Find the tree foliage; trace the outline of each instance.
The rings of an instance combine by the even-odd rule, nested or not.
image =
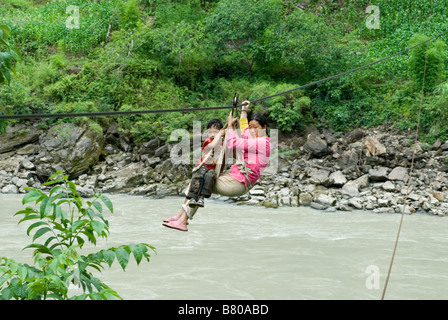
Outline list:
[[[28,300],[56,299],[60,300],[73,299],[99,299],[106,300],[120,298],[119,294],[94,275],[92,270],[101,271],[106,264],[110,267],[116,259],[124,271],[132,255],[138,265],[143,258],[149,261],[149,250],[155,249],[146,243],[123,245],[84,255],[79,252],[86,243],[97,244],[98,238],[107,238],[109,234],[109,223],[104,214],[106,208],[113,214],[113,205],[109,198],[103,195],[94,195],[93,201],[85,201],[76,190],[76,185],[65,175],[58,171],[43,185],[54,186],[48,194],[39,189],[33,188],[26,188],[30,191],[21,199],[24,205],[34,203],[34,207],[28,206],[14,215],[22,217],[18,224],[27,224],[27,236],[32,236],[32,242],[23,249],[33,249],[34,266],[14,261],[5,257],[0,257],[0,299],[7,300],[13,299]],[[69,290],[70,285],[79,286],[84,293],[71,296]]]
[[[210,15],[205,19],[206,31],[216,46],[216,52],[219,57],[229,57],[234,61],[241,61],[250,73],[253,72],[254,65],[256,57],[262,49],[263,36],[267,27],[280,19],[281,7],[281,2],[276,0],[259,0],[249,1],[239,0],[235,1],[229,0],[221,0]]]
[[[4,83],[10,84],[11,80],[11,73],[15,73],[15,62],[21,62],[23,59],[18,51],[10,42],[11,32],[10,28],[6,25],[0,25],[0,85]]]
[[[291,88],[366,64],[403,50],[416,41],[417,34],[434,35],[447,29],[448,1],[361,0],[320,1],[276,0],[231,1],[227,0],[203,1],[192,0],[122,1],[88,1],[74,0],[72,4],[80,7],[80,29],[66,29],[67,2],[55,1],[37,6],[19,6],[21,10],[10,10],[8,6],[0,21],[11,27],[11,41],[27,56],[11,86],[0,89],[0,105],[7,106],[13,113],[50,112],[89,104],[94,110],[103,111],[219,106],[229,103],[235,91],[254,100],[264,95],[258,89],[267,86],[273,90],[284,85]],[[377,125],[386,121],[404,127],[415,121],[413,109],[417,102],[418,84],[423,68],[420,50],[413,50],[355,73],[306,89],[302,94],[310,99],[306,108],[287,109],[296,103],[287,99],[265,101],[257,106],[258,110],[268,116],[276,127],[298,130],[306,123],[329,125],[338,130],[347,130],[357,126]],[[207,121],[211,117],[225,117],[224,113],[197,112],[192,115],[183,114],[132,116],[119,119],[122,129],[132,131],[138,141],[169,133],[176,125],[191,130],[191,119]],[[432,41],[424,50],[428,60],[426,94],[437,100],[437,86],[447,81],[445,69],[448,59],[444,45],[448,40],[448,34],[444,34],[438,41]],[[379,9],[380,29],[369,29],[366,24],[370,14],[365,11],[368,5],[377,5]],[[290,110],[300,110],[300,115],[287,116]],[[401,98],[403,92],[409,92],[406,99]],[[301,99],[301,94],[291,99]]]
[[[446,56],[445,45],[443,41],[439,40],[433,43],[428,42],[413,49],[411,53],[408,61],[410,74],[414,81],[415,81],[416,87],[422,89],[424,79],[424,90],[427,91],[433,90],[435,86],[439,83],[445,74],[444,61],[444,57]],[[420,34],[416,34],[410,39],[409,44],[411,47],[428,40],[427,36]]]

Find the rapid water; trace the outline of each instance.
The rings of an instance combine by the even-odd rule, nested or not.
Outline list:
[[[360,211],[327,213],[304,207],[271,209],[247,206],[239,206],[216,200],[207,200],[205,209],[200,209],[190,223],[188,232],[182,232],[161,226],[162,220],[177,213],[183,200],[179,198],[151,199],[144,197],[120,195],[110,195],[115,207],[115,214],[107,216],[110,223],[110,237],[106,240],[99,240],[97,250],[118,245],[144,242],[156,247],[157,254],[152,253],[150,263],[143,259],[139,267],[132,259],[124,273],[116,261],[111,269],[107,268],[99,276],[125,299],[283,299],[380,299],[391,257],[400,219],[400,214],[378,214]],[[448,299],[448,256],[447,252],[448,234],[448,219],[421,214],[405,215],[397,252],[386,294],[385,299]],[[12,215],[23,208],[21,204],[22,195],[10,195],[0,194],[0,256],[5,256],[21,262],[30,262],[31,250],[20,250],[32,240],[26,236],[26,225],[17,225],[19,218]]]

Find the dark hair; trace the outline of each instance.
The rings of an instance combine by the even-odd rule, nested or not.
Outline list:
[[[261,114],[257,112],[253,114],[249,117],[249,122],[253,120],[257,121],[263,128],[266,125],[267,128],[267,119]]]
[[[223,128],[223,124],[221,120],[217,119],[213,119],[209,121],[207,125],[207,129],[209,129],[213,127],[218,128],[216,129],[221,129]]]

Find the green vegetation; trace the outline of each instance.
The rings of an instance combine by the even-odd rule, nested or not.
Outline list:
[[[244,99],[254,99],[288,89],[366,64],[399,51],[447,29],[448,1],[360,0],[251,0],[151,0],[55,1],[7,0],[0,3],[0,23],[11,28],[11,40],[24,58],[24,63],[16,65],[16,75],[8,85],[0,87],[0,105],[15,113],[102,111],[205,107],[229,105],[235,91]],[[296,131],[311,123],[341,131],[387,123],[402,129],[415,128],[420,101],[422,73],[427,56],[427,70],[421,132],[423,139],[429,142],[448,139],[447,84],[447,33],[437,40],[364,70],[293,93],[258,103],[254,108],[268,116],[274,127],[287,131]],[[131,132],[138,142],[159,135],[167,135],[175,128],[191,129],[193,120],[206,121],[215,117],[225,118],[228,111],[213,112],[173,113],[158,115],[142,115],[117,118],[121,130]],[[380,29],[370,29],[366,27],[368,5],[377,5],[380,9]],[[49,125],[56,121],[97,121],[105,128],[114,118],[45,120],[42,125]],[[67,6],[78,6],[79,18],[74,11],[67,11]],[[77,18],[80,28],[73,28]]]
[[[0,25],[0,48],[6,51],[0,51],[0,84],[5,83],[10,84],[11,78],[11,73],[15,73],[14,61],[22,61],[23,59],[17,49],[12,46],[9,42],[10,36],[10,30],[8,26],[4,25]]]
[[[25,195],[22,204],[34,203],[34,207],[27,207],[14,215],[23,216],[19,223],[28,223],[32,221],[36,221],[28,226],[27,235],[33,234],[32,243],[23,249],[34,249],[33,254],[35,266],[24,263],[19,263],[5,257],[0,257],[0,300],[41,300],[52,299],[65,300],[69,299],[78,300],[90,299],[95,300],[105,300],[121,298],[119,294],[94,275],[91,271],[101,271],[105,264],[111,266],[116,259],[124,271],[128,264],[132,253],[138,265],[144,257],[149,262],[149,249],[154,250],[150,245],[144,243],[124,245],[85,255],[78,253],[88,241],[96,246],[98,237],[107,238],[109,231],[109,223],[103,215],[103,204],[112,214],[113,205],[109,198],[103,195],[95,195],[93,201],[84,201],[77,191],[75,184],[59,171],[44,185],[55,185],[48,194],[41,190],[33,188],[27,188],[31,191]],[[81,288],[84,293],[77,295],[70,295],[69,288],[70,284]]]
[[[15,74],[15,62],[21,62],[23,59],[18,51],[14,46],[10,44],[10,34],[11,30],[8,26],[0,24],[0,85],[6,83],[9,85],[11,81],[11,74]],[[8,106],[3,106],[0,102],[0,115],[5,114],[12,114],[12,109]],[[0,134],[4,133],[8,124],[7,120],[0,120]]]

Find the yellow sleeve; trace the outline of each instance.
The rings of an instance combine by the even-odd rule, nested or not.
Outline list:
[[[248,119],[246,118],[240,118],[240,129],[242,134],[244,132],[247,127],[248,129]]]

